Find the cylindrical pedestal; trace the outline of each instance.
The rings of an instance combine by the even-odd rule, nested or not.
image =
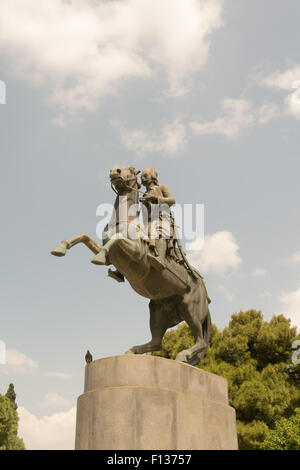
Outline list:
[[[227,382],[224,378],[183,363],[154,356],[124,355],[96,360],[86,366],[84,394],[78,398],[75,449],[106,450],[217,450],[237,449],[237,442],[235,410],[228,405]]]

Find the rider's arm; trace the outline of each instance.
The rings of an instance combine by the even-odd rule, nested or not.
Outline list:
[[[158,203],[161,204],[166,204],[170,206],[175,205],[175,199],[170,189],[167,185],[162,185],[164,184],[160,185],[160,189],[163,195],[163,197],[160,197]]]

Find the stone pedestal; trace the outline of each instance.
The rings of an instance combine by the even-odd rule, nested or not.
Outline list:
[[[216,450],[237,449],[237,442],[235,410],[228,405],[227,381],[223,378],[183,363],[158,357],[137,355],[124,355],[96,360],[86,366],[84,394],[78,398],[75,449],[106,450]]]

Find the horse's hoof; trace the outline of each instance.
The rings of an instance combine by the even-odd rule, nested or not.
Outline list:
[[[65,242],[63,242],[53,250],[51,252],[52,255],[59,257],[66,256],[67,246]]]
[[[130,354],[135,354],[135,352],[131,350],[126,351],[124,354],[127,354],[125,355]]]
[[[185,351],[180,351],[182,352],[178,353],[175,359],[175,360],[180,362],[189,363],[190,355]]]
[[[102,251],[101,251],[91,260],[91,264],[92,263],[96,265],[106,265],[106,253],[105,253]]]

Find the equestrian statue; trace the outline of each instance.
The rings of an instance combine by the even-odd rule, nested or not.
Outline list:
[[[158,173],[152,168],[146,168],[141,175],[141,182],[146,190],[140,198],[141,193],[138,178],[140,171],[131,166],[114,168],[110,172],[110,182],[116,196],[112,218],[104,229],[102,244],[84,234],[65,240],[50,253],[55,256],[65,256],[66,252],[78,243],[84,243],[95,255],[91,262],[97,265],[114,266],[115,270],[109,269],[108,275],[119,282],[128,281],[133,289],[140,295],[149,299],[151,342],[131,347],[127,354],[142,354],[162,350],[162,338],[167,330],[184,321],[189,325],[196,342],[191,348],[182,350],[175,359],[195,366],[205,356],[211,333],[211,321],[209,309],[210,300],[202,277],[198,271],[189,264],[177,235],[175,221],[170,209],[176,202],[169,187],[158,183]],[[145,223],[143,227],[140,222],[141,211]]]

